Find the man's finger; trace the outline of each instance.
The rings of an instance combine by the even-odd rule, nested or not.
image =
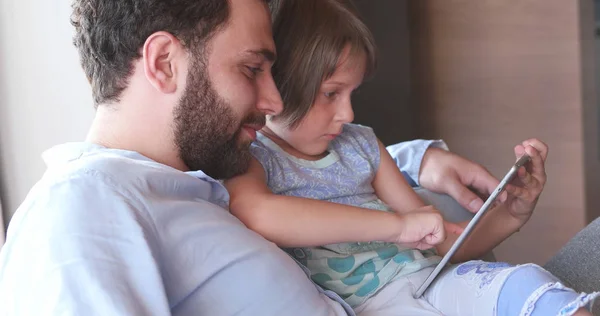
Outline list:
[[[493,176],[490,172],[481,166],[474,171],[471,172],[469,176],[473,178],[469,182],[473,188],[484,195],[489,196],[496,188],[500,182],[500,181]],[[505,200],[506,196],[498,198],[503,202]]]
[[[476,213],[480,209],[483,204],[483,200],[470,190],[462,183],[458,179],[448,178],[446,183],[447,193],[449,195],[453,198],[463,207],[471,212]]]

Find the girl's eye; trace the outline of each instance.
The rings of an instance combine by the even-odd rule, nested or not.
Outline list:
[[[324,93],[325,97],[330,98],[334,98],[337,94],[338,93],[334,91],[332,92],[326,92]]]

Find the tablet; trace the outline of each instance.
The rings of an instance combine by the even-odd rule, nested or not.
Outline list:
[[[463,243],[483,216],[491,207],[494,201],[505,188],[508,183],[513,179],[520,167],[524,166],[530,159],[529,155],[525,155],[520,158],[517,161],[508,172],[479,210],[471,220],[464,230],[459,236],[453,245],[440,262],[417,291],[414,296],[416,298],[420,298],[446,265]]]

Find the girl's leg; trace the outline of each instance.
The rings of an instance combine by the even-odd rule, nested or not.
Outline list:
[[[582,308],[589,308],[597,294],[584,294],[577,293],[561,284],[557,278],[537,265],[524,265],[518,267],[509,275],[504,284],[498,298],[498,309],[499,315],[529,315],[533,316],[550,315],[590,315]]]
[[[515,266],[504,263],[488,263],[480,261],[473,261],[450,267],[442,274],[425,294],[425,298],[435,307],[446,315],[489,315],[493,316],[516,315],[532,316],[545,315],[580,315],[575,313],[582,307],[589,307],[597,294],[579,294],[564,286],[553,276],[538,266],[532,264]]]
[[[417,288],[427,277],[434,268],[429,268],[414,273],[408,276],[400,277],[389,283],[364,303],[354,308],[357,316],[412,316],[416,315],[423,316],[441,316],[442,314],[429,304],[426,300],[422,299],[415,300],[413,296]]]

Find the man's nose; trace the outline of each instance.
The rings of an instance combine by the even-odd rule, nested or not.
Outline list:
[[[258,89],[258,98],[256,108],[267,115],[276,115],[280,113],[283,109],[283,103],[279,92],[276,86],[272,76],[268,73],[259,84]]]

